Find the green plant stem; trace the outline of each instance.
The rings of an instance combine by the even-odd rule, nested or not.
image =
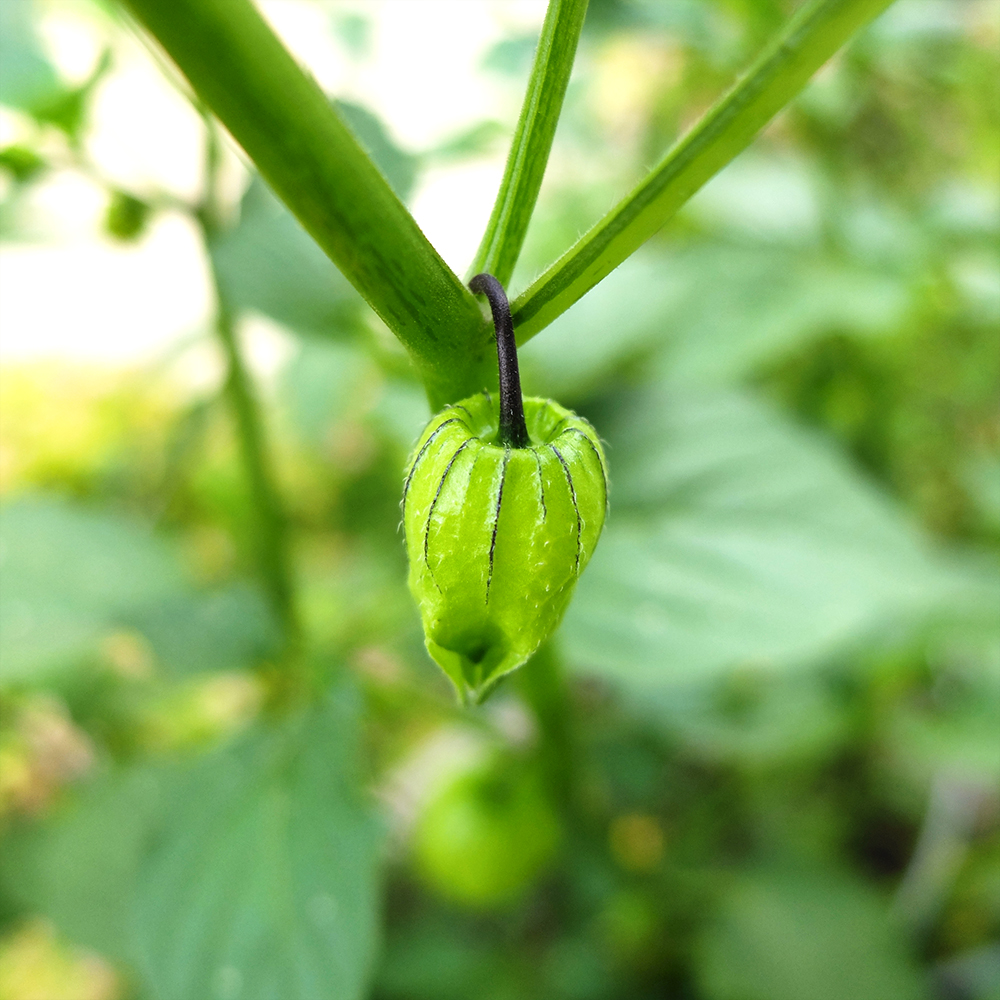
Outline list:
[[[730,91],[668,152],[658,166],[627,196],[511,304],[519,344],[541,330],[611,272],[674,215],[692,195],[746,147],[775,114],[802,89],[810,78],[855,32],[887,8],[893,0],[808,0]]]
[[[555,639],[549,639],[535,654],[529,662],[517,672],[520,688],[534,715],[539,729],[539,756],[545,778],[553,795],[565,811],[573,808],[574,782],[574,763],[576,759],[569,692],[562,660]]]
[[[128,8],[171,56],[198,94],[250,156],[266,180],[323,249],[407,348],[435,407],[480,390],[487,383],[492,337],[486,318],[470,292],[436,252],[313,79],[304,73],[248,0],[122,0]]]
[[[254,542],[259,575],[274,611],[282,625],[287,645],[292,646],[297,642],[299,627],[294,596],[288,524],[269,458],[263,422],[251,377],[241,352],[235,330],[233,313],[224,293],[210,251],[207,255],[216,294],[215,331],[226,361],[225,395],[232,415],[255,522]],[[208,113],[203,110],[206,132],[204,192],[202,203],[196,214],[207,249],[220,232],[222,211],[218,196],[218,179],[221,155],[221,146],[217,126]]]
[[[256,528],[255,546],[260,576],[273,608],[282,624],[287,640],[293,643],[299,633],[294,601],[287,521],[279,495],[275,486],[266,447],[263,426],[251,379],[240,351],[230,311],[220,294],[215,329],[226,359],[227,369],[225,392],[232,414],[239,443],[241,458],[249,489]]]
[[[482,272],[493,274],[505,287],[509,283],[519,256],[542,182],[585,17],[588,0],[550,0],[541,32],[520,116],[513,139],[504,174],[486,231],[469,272],[469,276]]]

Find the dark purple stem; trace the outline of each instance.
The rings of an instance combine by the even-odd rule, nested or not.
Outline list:
[[[524,448],[531,445],[525,422],[513,325],[508,299],[500,282],[490,274],[481,273],[471,279],[468,286],[475,294],[484,294],[490,302],[495,328],[498,360],[500,397],[499,442],[514,448]]]

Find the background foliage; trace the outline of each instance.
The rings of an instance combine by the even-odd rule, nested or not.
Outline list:
[[[257,175],[233,201],[209,185],[196,205],[106,182],[108,238],[140,241],[159,213],[182,211],[200,222],[219,298],[216,327],[202,334],[228,357],[228,376],[208,390],[185,389],[163,369],[105,373],[63,365],[6,365],[0,402],[0,625],[1,995],[17,998],[531,998],[687,997],[721,1000],[1000,998],[1000,419],[999,10],[995,2],[901,0],[839,55],[761,137],[655,237],[523,348],[524,386],[585,413],[609,444],[613,516],[558,637],[481,711],[461,712],[426,653],[406,588],[398,506],[403,459],[429,410],[413,369],[369,308]],[[516,293],[620,197],[753,58],[789,12],[780,1],[591,0],[544,187],[511,286]],[[83,85],[62,82],[35,30],[41,5],[1,2],[0,97],[23,137],[0,151],[3,239],[32,239],[31,190],[57,169],[88,170],[88,114],[123,30],[110,10],[92,8],[113,44]],[[341,116],[403,200],[432,163],[473,161],[504,145],[515,123],[484,122],[440,149],[403,150],[370,109],[338,101]],[[261,313],[288,330],[296,349],[271,385],[256,387],[239,349],[241,323]],[[482,68],[517,99],[527,81],[536,34],[501,41]],[[362,53],[366,23],[330,8],[330,27]]]

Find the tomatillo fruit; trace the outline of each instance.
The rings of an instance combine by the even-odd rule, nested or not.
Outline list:
[[[417,442],[407,466],[402,503],[404,529],[409,562],[409,586],[421,613],[427,650],[453,682],[462,701],[482,702],[502,676],[522,665],[557,628],[570,601],[574,586],[596,547],[608,510],[607,465],[603,447],[592,425],[552,400],[522,397],[509,306],[500,284],[489,275],[479,275],[469,284],[473,291],[484,291],[490,299],[496,326],[500,380],[500,399],[485,392],[447,407],[430,420]]]

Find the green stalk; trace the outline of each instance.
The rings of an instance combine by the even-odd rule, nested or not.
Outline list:
[[[223,292],[214,264],[210,264],[216,299],[215,331],[226,360],[225,395],[232,415],[255,522],[255,544],[258,572],[273,609],[283,628],[287,645],[294,645],[299,633],[292,576],[288,523],[270,462],[263,423],[251,376],[239,348],[232,311]],[[220,231],[221,208],[218,202],[218,174],[220,159],[220,143],[216,125],[208,114],[203,114],[206,126],[205,191],[197,217],[207,248]],[[209,251],[207,256],[210,263],[214,259]]]
[[[575,766],[579,757],[574,738],[571,699],[563,662],[555,639],[549,639],[516,674],[520,689],[535,717],[540,735],[539,756],[545,778],[554,797],[564,810],[571,811],[573,807]]]
[[[304,73],[248,0],[122,0],[128,8],[168,52],[197,93],[251,157],[268,183],[409,351],[435,407],[481,389],[485,385],[492,342],[483,312],[467,288],[442,260],[312,78]]]
[[[289,642],[294,642],[298,632],[291,569],[288,524],[274,480],[268,457],[263,426],[251,379],[237,342],[231,313],[220,294],[215,329],[226,359],[227,369],[225,392],[232,414],[239,444],[241,459],[249,490],[256,528],[255,544],[259,573],[269,599]]]
[[[525,97],[501,184],[488,225],[468,276],[484,272],[494,275],[505,287],[509,283],[519,256],[542,182],[573,64],[578,41],[584,22],[588,0],[550,0],[541,32]]]
[[[802,89],[810,78],[853,34],[887,8],[893,0],[808,0],[728,93],[666,155],[657,167],[629,194],[511,304],[519,343],[524,342],[559,316],[628,257],[678,211],[692,195],[751,143],[760,130]]]

